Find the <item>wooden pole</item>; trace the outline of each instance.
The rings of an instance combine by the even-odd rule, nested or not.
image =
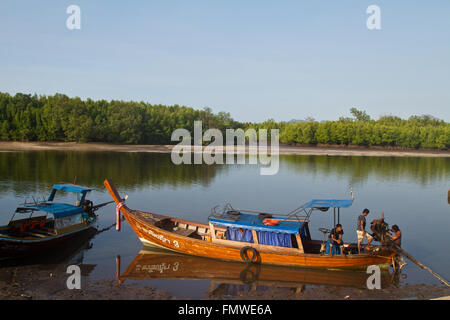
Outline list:
[[[405,251],[395,243],[392,243],[392,244],[396,251],[406,257],[411,261],[417,265],[421,268],[428,271],[431,274],[440,281],[447,286],[450,287],[450,283],[448,282],[439,275],[434,272],[428,267],[423,264]]]
[[[334,221],[334,229],[336,226],[336,208],[333,208],[333,212],[334,218],[333,223]]]
[[[444,284],[448,287],[450,287],[450,283],[443,278],[439,275],[431,270],[431,269],[423,264],[408,253],[390,239],[388,239],[385,235],[386,231],[374,228],[376,229],[373,230],[375,235],[376,235],[383,245],[386,245],[393,249],[398,253],[404,256],[417,265],[421,268],[427,271]],[[382,211],[382,221],[384,221],[384,211]],[[395,270],[394,266],[393,267]]]
[[[443,278],[439,275],[431,270],[430,268],[426,266],[416,259],[411,255],[405,251],[399,246],[379,232],[376,231],[374,232],[379,239],[385,239],[385,243],[383,244],[386,244],[391,248],[395,250],[398,253],[404,256],[417,265],[421,268],[427,271],[444,284],[448,287],[450,287],[450,283]],[[384,211],[383,213],[383,220],[384,218]],[[393,268],[395,269],[394,265]]]

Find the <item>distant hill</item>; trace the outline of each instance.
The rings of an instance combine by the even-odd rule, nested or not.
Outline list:
[[[305,122],[305,120],[293,119],[292,119],[286,123],[290,123],[288,124],[296,123]]]

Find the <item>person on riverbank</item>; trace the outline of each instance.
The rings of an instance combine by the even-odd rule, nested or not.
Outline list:
[[[331,231],[329,237],[329,255],[338,254],[343,255],[343,250],[340,249],[343,245],[343,241],[342,239],[344,232],[341,224],[337,224]]]
[[[358,216],[357,223],[357,230],[358,244],[357,242],[358,248],[358,252],[360,255],[361,251],[361,243],[364,238],[368,239],[368,243],[366,247],[366,249],[371,249],[370,245],[373,240],[373,238],[370,234],[365,231],[366,223],[366,216],[370,213],[369,208],[368,210],[367,208],[363,210],[362,214]]]

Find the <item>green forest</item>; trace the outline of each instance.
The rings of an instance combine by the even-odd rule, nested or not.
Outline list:
[[[83,100],[77,97],[72,98],[62,94],[56,94],[52,96],[41,96],[18,93],[13,96],[7,93],[0,92],[0,141],[55,141],[78,142],[101,142],[127,144],[177,144],[171,141],[171,133],[178,128],[184,128],[192,132],[194,120],[203,121],[203,130],[216,127],[225,133],[225,129],[279,129],[280,143],[306,145],[350,145],[413,148],[450,149],[450,124],[428,115],[413,115],[408,120],[390,115],[374,120],[363,111],[355,108],[350,109],[351,117],[342,117],[338,120],[318,122],[308,117],[305,121],[277,122],[270,120],[260,123],[243,123],[233,120],[228,112],[213,113],[208,107],[201,110],[177,105],[169,106],[129,101]]]

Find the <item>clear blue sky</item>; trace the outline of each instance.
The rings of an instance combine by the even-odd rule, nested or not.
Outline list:
[[[375,118],[383,114],[391,114],[406,118],[413,114],[430,114],[450,122],[450,1],[366,1],[362,0],[298,1],[195,1],[102,1],[98,0],[42,1],[1,0],[0,8],[0,91],[13,94],[17,92],[44,94],[62,93],[83,98],[135,100],[153,103],[188,105],[196,108],[211,107],[214,112],[227,111],[237,120],[250,121],[302,119],[310,115],[318,120],[336,119],[340,116],[349,116],[350,107],[362,108]],[[371,3],[381,7],[381,30],[371,31],[366,28],[366,9]],[[67,30],[66,25],[66,9],[71,3],[81,7],[81,30]]]

